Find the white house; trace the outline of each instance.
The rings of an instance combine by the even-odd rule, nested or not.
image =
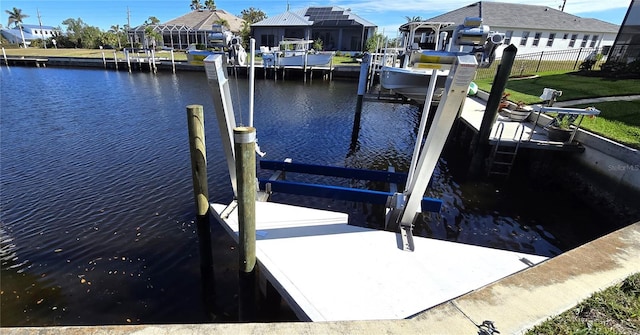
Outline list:
[[[592,18],[582,18],[547,6],[494,2],[480,1],[429,19],[427,21],[444,21],[462,23],[465,17],[483,17],[483,24],[488,25],[492,31],[496,31],[505,34],[505,47],[513,43],[518,49],[518,54],[538,53],[542,51],[562,50],[586,48],[602,48],[602,53],[606,55],[613,45],[620,26]],[[504,46],[497,50],[496,56],[500,58]]]
[[[31,44],[31,41],[39,39],[45,40],[45,41],[51,38],[60,33],[56,28],[50,26],[46,26],[23,24],[23,31],[25,42],[27,46]],[[19,28],[13,28],[9,29],[5,28],[2,28],[1,33],[3,37],[7,39],[9,43],[16,44],[23,44],[22,35]]]

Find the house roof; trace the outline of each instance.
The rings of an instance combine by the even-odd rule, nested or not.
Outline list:
[[[15,28],[9,29],[5,28],[1,28],[0,30],[2,35],[3,36],[8,39],[16,39],[21,41],[22,39],[22,35],[20,31],[20,29]],[[26,41],[30,41],[32,40],[42,38],[39,36],[35,36],[31,34],[27,31],[23,30],[24,37]]]
[[[283,13],[272,17],[270,17],[255,23],[251,26],[265,27],[270,26],[308,26],[313,25],[313,21],[310,21],[309,18],[299,14],[295,12],[287,11]]]
[[[462,23],[465,17],[483,17],[483,23],[492,27],[506,27],[510,28],[551,30],[564,31],[576,31],[610,33],[614,34],[618,32],[620,26],[592,18],[583,18],[546,6],[496,2],[480,1],[429,19],[429,21],[450,21]]]
[[[278,26],[335,26],[358,25],[369,27],[375,27],[376,25],[368,21],[353,13],[348,9],[333,6],[335,7],[308,7],[295,11],[287,11],[283,13],[252,24],[253,27]]]
[[[52,30],[56,30],[56,28],[52,26],[42,25],[43,26],[31,24],[24,24],[22,25],[24,28],[33,29],[41,29]]]
[[[160,24],[164,26],[187,26],[194,30],[202,30],[207,31],[211,30],[213,24],[221,20],[225,20],[229,25],[229,29],[231,32],[238,33],[242,30],[242,25],[244,20],[222,9],[208,10],[195,10],[176,18]]]

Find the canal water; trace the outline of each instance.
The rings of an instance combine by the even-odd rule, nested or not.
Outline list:
[[[185,109],[190,104],[204,104],[205,112],[210,201],[228,203],[233,197],[213,113],[210,89],[204,73],[153,74],[78,69],[1,67],[0,72],[0,158],[1,326],[79,325],[146,323],[227,322],[237,320],[237,250],[233,242],[217,224],[212,227],[217,297],[213,314],[203,304]],[[352,139],[357,83],[350,81],[257,80],[256,84],[255,119],[259,144],[272,161],[289,157],[298,162],[382,170],[391,165],[398,171],[407,171],[421,112],[415,106],[366,102],[357,139]],[[548,190],[536,188],[525,176],[514,176],[507,187],[491,182],[466,181],[463,152],[447,149],[436,170],[428,195],[444,199],[443,213],[422,218],[415,227],[417,235],[543,255],[551,257],[607,231],[583,227],[606,226],[606,220],[567,194],[548,195]],[[349,202],[279,195],[273,196],[275,201],[350,212],[353,224],[382,229],[384,225],[380,208]],[[248,120],[247,80],[243,77],[229,80],[239,124]],[[291,175],[296,180],[360,187],[381,187],[360,182]],[[546,199],[545,211],[530,205]]]

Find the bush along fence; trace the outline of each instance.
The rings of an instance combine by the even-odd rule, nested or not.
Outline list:
[[[534,53],[516,55],[510,76],[512,78],[532,76],[542,72],[563,71],[569,72],[571,71],[599,69],[601,65],[605,63],[606,58],[602,51],[602,48],[580,48],[578,49],[545,51]],[[497,68],[499,62],[495,61],[490,68],[478,69],[476,79],[487,79],[494,78]]]

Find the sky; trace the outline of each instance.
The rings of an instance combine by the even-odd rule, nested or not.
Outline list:
[[[151,16],[157,17],[162,23],[181,16],[190,11],[190,0],[0,0],[1,19],[0,24],[6,28],[8,21],[6,10],[12,11],[14,7],[22,10],[28,17],[23,20],[24,24],[38,24],[38,12],[43,25],[66,29],[62,22],[68,18],[79,19],[91,26],[95,26],[105,31],[116,25],[123,27],[129,20],[132,27],[140,25]],[[407,21],[407,17],[419,17],[427,19],[476,2],[475,0],[406,0],[390,3],[386,0],[330,0],[318,1],[296,0],[215,0],[218,9],[222,9],[239,16],[242,10],[252,7],[262,11],[269,17],[284,13],[289,5],[291,11],[311,6],[336,6],[344,8],[350,8],[352,12],[378,26],[378,31],[395,38],[398,27]],[[582,17],[599,19],[614,24],[621,24],[632,0],[566,0],[564,12]],[[563,5],[563,0],[536,0],[535,4],[558,8]],[[532,4],[532,0],[501,0],[501,2]]]

